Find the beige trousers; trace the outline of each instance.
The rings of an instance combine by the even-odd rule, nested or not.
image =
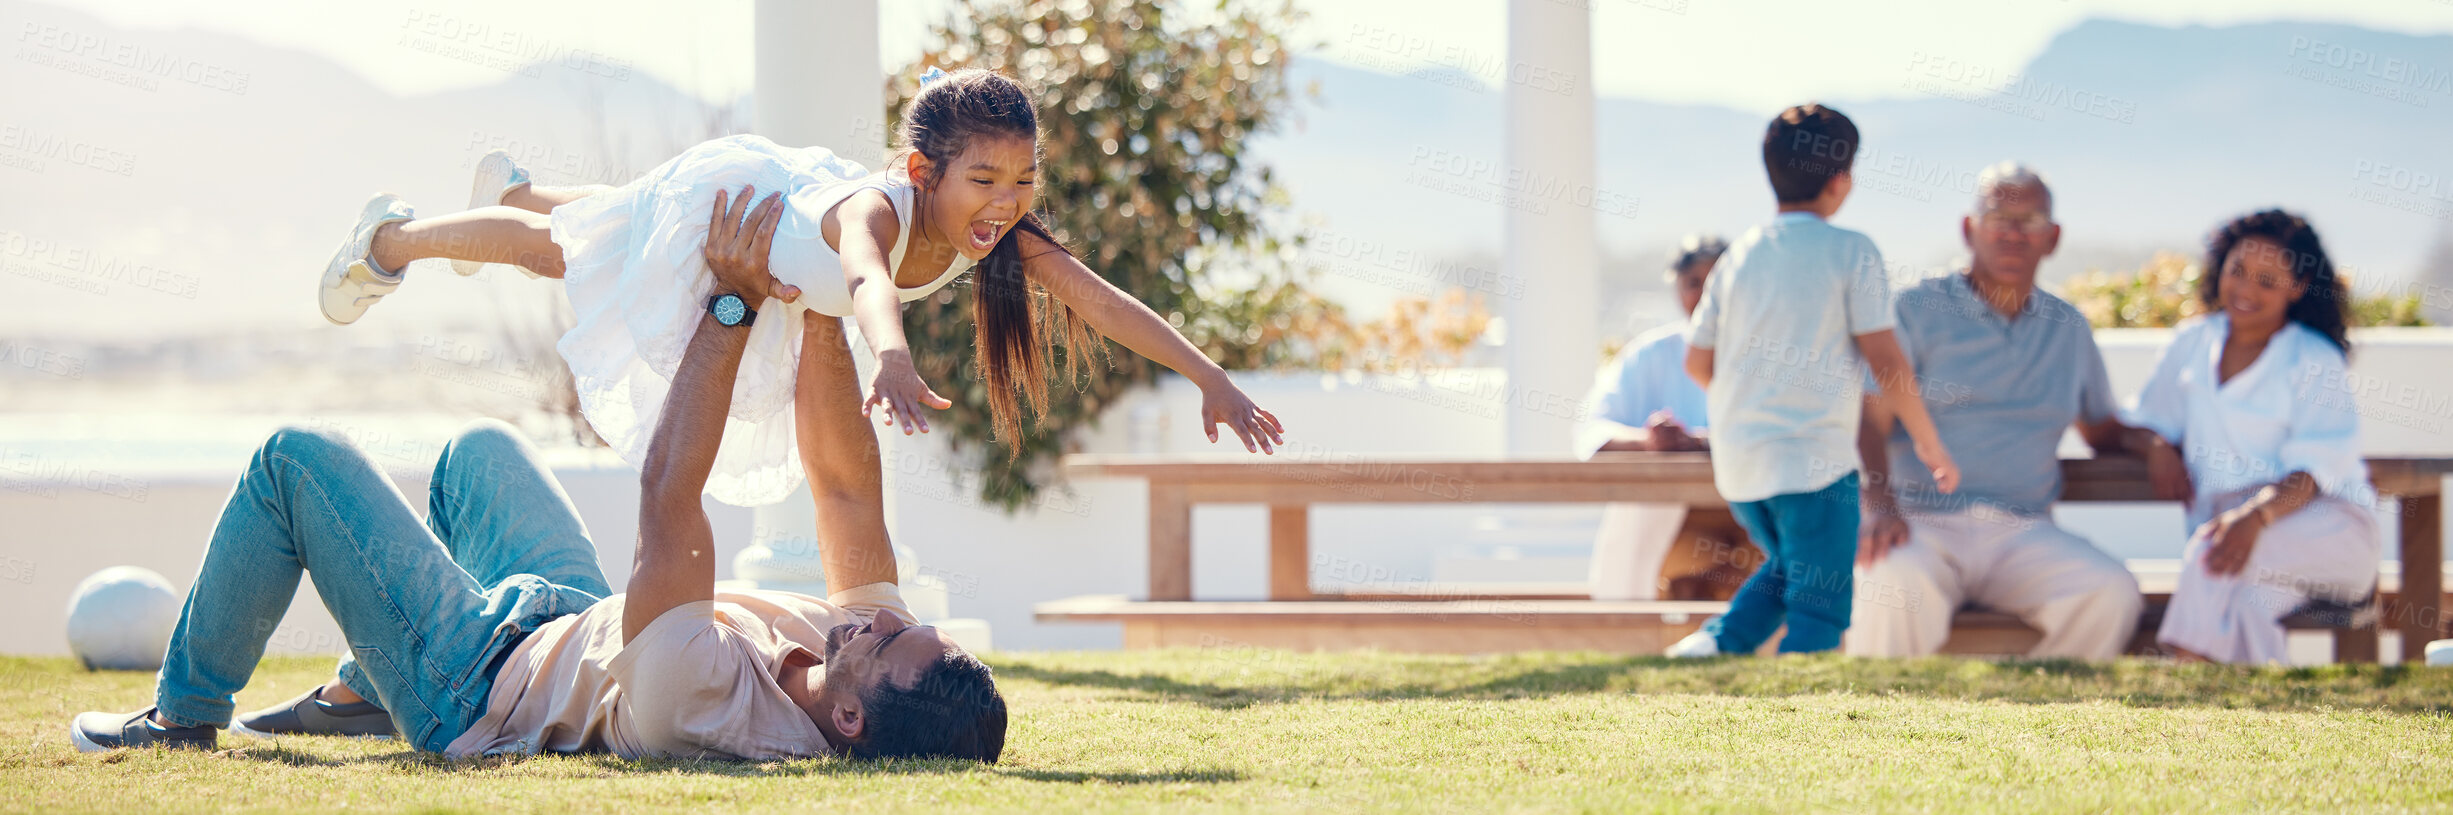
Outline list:
[[[2054,525],[2050,517],[2016,514],[1981,505],[1957,513],[1909,514],[1910,540],[1870,567],[1858,567],[1851,626],[1844,638],[1844,649],[1851,655],[1905,657],[1935,654],[1949,637],[1952,615],[1965,605],[2016,615],[2044,634],[2027,656],[2108,659],[2118,656],[2135,632],[2142,604],[2139,587],[2124,563],[2086,541]]]

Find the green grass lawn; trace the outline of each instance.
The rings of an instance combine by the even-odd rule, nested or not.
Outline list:
[[[2389,811],[2453,809],[2453,671],[2365,666],[2286,669],[1935,660],[1869,661],[1835,657],[1718,660],[1700,664],[1582,654],[1474,658],[1385,654],[1299,655],[1233,648],[1168,652],[1000,655],[992,659],[1015,716],[1003,764],[813,760],[759,764],[622,760],[600,755],[452,763],[405,752],[397,743],[308,738],[262,741],[224,734],[221,752],[76,754],[65,737],[68,718],[85,709],[130,710],[150,702],[150,674],[82,672],[63,659],[0,658],[0,806],[12,810],[356,809],[613,811],[705,807],[721,811],[1103,810],[1792,811]],[[270,660],[239,700],[242,711],[279,701],[323,679],[327,661]]]

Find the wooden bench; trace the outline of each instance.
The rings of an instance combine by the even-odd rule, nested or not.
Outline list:
[[[1334,592],[1310,585],[1309,507],[1325,503],[1576,502],[1639,501],[1725,507],[1714,487],[1707,455],[1694,453],[1616,454],[1605,459],[1485,461],[1389,458],[1296,461],[1261,459],[1163,459],[1070,455],[1063,466],[1072,477],[1135,477],[1149,483],[1149,596],[1090,596],[1042,603],[1034,610],[1041,621],[1122,622],[1128,648],[1232,644],[1305,650],[1370,647],[1441,652],[1576,649],[1656,653],[1726,606],[1720,603],[1598,602],[1566,590],[1522,592],[1493,587],[1423,587]],[[1197,504],[1259,504],[1268,506],[1268,595],[1265,601],[1192,601],[1191,510]],[[2368,461],[2383,511],[2401,515],[2400,554],[2402,563],[2441,564],[2441,479],[2453,470],[2450,459],[2379,458]],[[2415,662],[2428,641],[2444,636],[2442,568],[2411,569],[2380,599],[2382,624],[2402,632],[2402,659]],[[2117,458],[2064,460],[2064,501],[2153,501],[2141,460]],[[1953,653],[2018,653],[2038,635],[2011,616],[1970,609],[1954,619]],[[2337,660],[2376,661],[2378,627],[2335,630]],[[2149,586],[2150,620],[2158,619],[2168,587]],[[2320,622],[2301,618],[2291,623],[2307,628]]]
[[[1430,598],[1408,597],[1391,594],[1372,599],[1255,601],[1144,602],[1117,595],[1082,596],[1039,604],[1035,610],[1041,621],[1122,623],[1127,648],[1248,646],[1301,651],[1373,648],[1394,651],[1471,654],[1526,650],[1571,650],[1654,655],[1727,607],[1718,601],[1595,601],[1544,594],[1459,594]],[[1997,656],[2025,654],[2041,639],[2041,633],[2011,614],[1966,608],[1956,614],[1944,654]],[[2341,636],[2345,627],[2319,614],[2299,614],[2284,620],[2291,630],[2336,632],[2334,657],[2337,662],[2376,662],[2375,636]],[[2132,653],[2149,653],[2169,593],[2148,592],[2139,628],[2126,649]],[[2391,604],[2396,596],[2387,591],[2379,599]]]

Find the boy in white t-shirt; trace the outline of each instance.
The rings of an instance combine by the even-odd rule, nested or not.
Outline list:
[[[1858,429],[1865,367],[1871,367],[1885,402],[1895,410],[1943,492],[1954,491],[1958,474],[1925,409],[1910,366],[1892,334],[1893,318],[1881,254],[1865,235],[1827,224],[1853,189],[1851,167],[1859,139],[1854,123],[1836,110],[1810,103],[1782,111],[1766,131],[1762,151],[1779,210],[1774,222],[1748,232],[1728,254],[1693,314],[1685,368],[1706,389],[1716,486],[1768,559],[1740,589],[1728,612],[1670,648],[1672,657],[1754,652],[1785,623],[1781,652],[1811,652],[1835,649],[1849,623],[1858,528]]]

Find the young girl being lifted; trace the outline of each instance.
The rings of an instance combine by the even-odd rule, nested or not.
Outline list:
[[[929,296],[976,265],[975,320],[980,366],[998,434],[1012,440],[1022,428],[1021,401],[1044,411],[1052,345],[1065,343],[1067,367],[1090,358],[1103,335],[1184,375],[1203,389],[1202,424],[1213,444],[1223,422],[1254,452],[1274,452],[1284,428],[1158,315],[1087,268],[1055,240],[1033,211],[1039,170],[1037,118],[1030,94],[1007,76],[975,68],[947,74],[932,68],[907,109],[899,135],[905,150],[875,174],[823,148],[786,149],[758,136],[734,136],[699,144],[624,187],[544,187],[499,151],[479,162],[471,210],[422,220],[396,195],[376,195],[322,276],[319,298],[326,318],[347,325],[401,284],[411,261],[446,257],[464,275],[496,262],[564,281],[577,322],[556,346],[572,370],[583,412],[594,430],[635,467],[642,461],[683,351],[704,315],[751,332],[708,494],[736,506],[773,503],[797,488],[796,445],[810,478],[874,483],[878,476],[874,437],[862,444],[823,413],[874,415],[910,434],[929,430],[922,408],[951,408],[918,374],[902,327],[900,305]],[[752,250],[766,253],[773,278],[767,291],[718,291],[701,253],[713,223],[710,213],[772,229],[772,239]],[[839,317],[852,317],[877,363],[864,401],[859,396]]]

